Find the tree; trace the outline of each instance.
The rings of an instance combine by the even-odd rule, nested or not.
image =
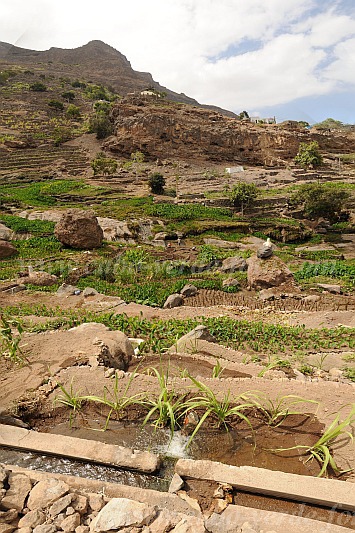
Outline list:
[[[100,110],[93,115],[90,119],[89,124],[89,131],[96,134],[97,139],[103,139],[107,137],[113,133],[113,124],[110,119],[109,114],[105,111]]]
[[[64,107],[63,103],[57,100],[51,100],[48,102],[48,106],[54,109],[59,111],[63,111]]]
[[[73,104],[71,104],[67,107],[66,111],[66,115],[71,118],[80,118],[81,114],[80,108],[77,106]]]
[[[66,91],[61,94],[62,98],[64,98],[68,103],[72,102],[75,98],[75,92],[71,91]]]
[[[112,158],[107,157],[106,153],[99,152],[94,160],[91,162],[91,166],[94,172],[94,175],[101,174],[106,175],[110,175],[114,174],[117,169],[118,164],[116,160]]]
[[[318,129],[344,129],[344,125],[341,121],[333,119],[334,118],[328,118],[323,121],[313,125]]]
[[[166,181],[163,175],[159,173],[154,173],[149,176],[148,183],[150,190],[153,194],[163,194]]]
[[[31,91],[39,92],[43,92],[47,91],[47,89],[46,85],[40,82],[36,82],[29,86]]]
[[[233,187],[228,193],[229,198],[232,202],[234,207],[241,208],[242,217],[244,214],[244,208],[252,204],[255,200],[258,194],[258,189],[254,183],[249,183],[241,181],[236,184]]]
[[[136,151],[132,153],[131,154],[130,158],[133,163],[143,163],[145,158],[144,154],[140,151]]]
[[[350,196],[348,192],[334,187],[328,184],[313,183],[300,186],[290,199],[292,204],[297,205],[303,205],[303,211],[306,217],[313,219],[316,218],[323,217],[333,222],[337,220],[341,212],[344,208],[347,200]]]
[[[294,159],[295,163],[301,166],[306,169],[307,168],[313,168],[322,165],[322,157],[319,151],[319,144],[315,141],[308,143],[300,143],[298,153]]]
[[[240,120],[247,119],[249,119],[250,118],[248,112],[244,110],[238,115],[237,115]]]

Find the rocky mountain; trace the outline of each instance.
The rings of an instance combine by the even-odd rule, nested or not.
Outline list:
[[[15,65],[40,68],[50,74],[64,76],[77,77],[108,86],[121,95],[126,95],[131,92],[141,91],[150,87],[166,93],[169,100],[214,109],[228,116],[236,116],[231,112],[214,106],[202,105],[195,100],[183,94],[179,94],[161,85],[155,81],[150,73],[135,71],[125,56],[112,47],[99,40],[93,40],[83,46],[72,49],[51,48],[46,51],[38,51],[21,48],[0,41],[0,60],[3,65]]]
[[[297,153],[300,142],[317,141],[325,154],[355,152],[355,139],[353,135],[311,132],[302,128],[290,128],[286,125],[265,125],[264,127],[224,116],[214,111],[187,105],[169,104],[154,98],[143,98],[139,96],[129,96],[114,105],[112,115],[116,134],[105,142],[106,148],[117,155],[127,157],[138,149],[151,159],[163,159],[167,158],[216,162],[228,161],[237,164],[283,166],[293,159]]]

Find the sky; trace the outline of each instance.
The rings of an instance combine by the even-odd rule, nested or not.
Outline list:
[[[25,48],[45,50],[51,47],[74,48],[85,44],[91,40],[101,40],[114,47],[127,57],[135,70],[150,72],[156,81],[174,91],[187,94],[202,103],[216,105],[238,113],[245,110],[251,115],[263,117],[276,116],[277,120],[304,120],[315,123],[330,117],[346,123],[355,124],[355,0],[107,0],[102,4],[88,0],[1,0],[0,40]]]

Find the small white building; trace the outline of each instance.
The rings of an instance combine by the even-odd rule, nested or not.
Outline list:
[[[236,166],[234,167],[227,167],[225,170],[227,174],[233,174],[237,173],[244,172],[244,167],[242,166]]]
[[[260,118],[262,117],[250,117],[250,122],[251,122],[255,124],[276,124],[276,118],[274,117]]]

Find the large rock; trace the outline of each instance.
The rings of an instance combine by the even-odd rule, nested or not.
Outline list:
[[[14,237],[14,232],[9,228],[3,224],[0,223],[0,242],[1,240],[5,241],[9,241],[13,239]]]
[[[222,265],[220,268],[221,271],[225,273],[232,273],[238,271],[246,271],[248,267],[247,263],[244,259],[239,256],[235,256],[233,257],[229,257],[223,260]]]
[[[164,309],[169,309],[180,306],[183,304],[183,296],[179,294],[175,293],[177,294],[173,294],[168,297],[163,306]]]
[[[9,488],[5,496],[1,501],[2,508],[7,509],[15,509],[18,511],[22,511],[26,499],[28,495],[32,488],[32,485],[30,480],[26,475],[22,474],[10,473],[8,482],[9,484]]]
[[[53,478],[48,478],[38,482],[33,488],[30,493],[28,498],[27,507],[31,510],[40,509],[44,509],[48,506],[52,504],[60,498],[69,492],[69,486],[64,482],[60,480]]]
[[[210,333],[207,327],[203,325],[198,325],[198,326],[180,338],[168,351],[176,351],[181,353],[193,351],[198,344],[198,341],[208,341],[206,342],[216,343],[217,341]]]
[[[71,209],[67,211],[56,225],[54,232],[59,241],[64,244],[73,248],[80,249],[91,249],[100,247],[103,239],[103,231],[99,224],[97,219],[93,213],[88,211]]]
[[[275,256],[265,259],[261,259],[254,255],[248,259],[248,283],[251,288],[260,289],[274,287],[289,283],[293,284],[294,280],[292,272],[288,268],[282,260]]]
[[[198,291],[197,287],[191,284],[187,284],[181,289],[180,294],[185,297],[191,297],[197,295]]]
[[[96,356],[105,366],[122,370],[126,370],[134,354],[134,350],[132,345],[128,338],[123,332],[117,331],[112,331],[102,324],[96,323],[86,323],[62,333],[66,338],[66,342],[63,346],[63,356],[65,352],[68,342],[72,347],[73,354],[84,353],[87,357]]]
[[[28,274],[28,276],[24,276],[20,277],[17,281],[18,284],[31,284],[37,286],[51,286],[57,283],[58,279],[57,276],[48,273],[43,271],[33,271]]]
[[[0,259],[5,259],[14,256],[17,252],[16,248],[10,243],[8,241],[4,240],[0,240]]]
[[[149,505],[124,498],[112,498],[109,502],[99,513],[90,526],[90,531],[94,533],[99,532],[104,532],[112,530],[118,530],[123,528],[142,527],[149,524],[155,517],[157,513],[157,508]]]
[[[119,221],[111,218],[99,217],[98,216],[97,220],[99,224],[103,231],[104,239],[108,241],[120,242],[125,243],[131,244],[135,244],[134,236],[128,227],[127,222],[123,221]]]

